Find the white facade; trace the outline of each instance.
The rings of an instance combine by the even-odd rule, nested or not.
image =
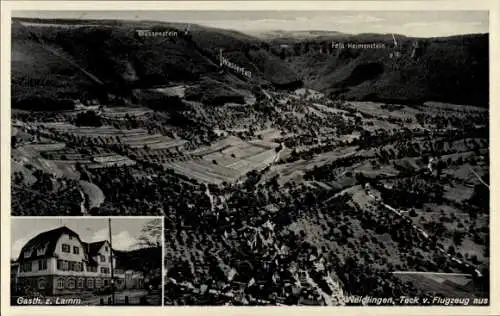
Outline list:
[[[48,243],[43,247],[36,249],[28,249],[25,252],[25,259],[20,265],[18,277],[28,277],[50,275],[68,276],[111,277],[111,250],[109,242],[104,242],[97,254],[91,258],[87,258],[88,249],[85,249],[86,246],[77,238],[68,234],[62,234],[56,244],[53,256],[45,256]],[[29,260],[29,254],[34,256],[37,252],[45,255],[33,260]],[[113,257],[113,267],[116,267],[116,259]],[[94,263],[89,265],[89,259],[94,260],[97,264]]]

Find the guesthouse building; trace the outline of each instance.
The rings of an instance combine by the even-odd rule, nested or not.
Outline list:
[[[65,226],[40,233],[25,244],[17,260],[16,283],[16,290],[21,293],[31,292],[35,291],[47,295],[59,295],[86,292],[95,292],[111,286],[111,269],[116,267],[117,262],[110,245],[109,241],[87,242],[83,241],[77,233]],[[142,288],[143,272],[130,270],[126,271],[118,270],[114,274],[114,279],[117,291],[124,288]],[[128,280],[133,276],[134,281]]]

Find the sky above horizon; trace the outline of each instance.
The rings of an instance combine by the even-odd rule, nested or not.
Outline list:
[[[332,31],[355,34],[362,33],[394,33],[417,37],[430,37],[489,32],[489,18],[488,11],[13,11],[13,17],[83,19],[149,20],[171,22],[190,23],[251,33],[279,30],[286,31],[305,31],[309,30]]]
[[[83,219],[61,218],[57,219],[53,218],[13,218],[11,229],[11,259],[17,259],[22,247],[31,239],[40,233],[57,228],[62,226],[66,226],[76,232],[84,242],[93,242],[105,240],[109,240],[108,218],[87,218]],[[137,249],[138,239],[145,224],[154,218],[111,218],[113,248],[119,250],[130,250]]]

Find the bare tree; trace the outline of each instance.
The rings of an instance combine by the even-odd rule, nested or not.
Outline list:
[[[141,235],[138,239],[138,245],[149,248],[154,247],[162,247],[162,237],[163,229],[162,231],[161,219],[152,219],[145,224],[141,231]]]

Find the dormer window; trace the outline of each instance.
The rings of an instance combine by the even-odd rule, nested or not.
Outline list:
[[[33,250],[32,248],[29,248],[25,250],[24,253],[24,257],[27,258],[31,257]]]
[[[41,256],[45,254],[46,252],[46,247],[42,247],[44,248],[38,248],[37,251],[37,256]]]

